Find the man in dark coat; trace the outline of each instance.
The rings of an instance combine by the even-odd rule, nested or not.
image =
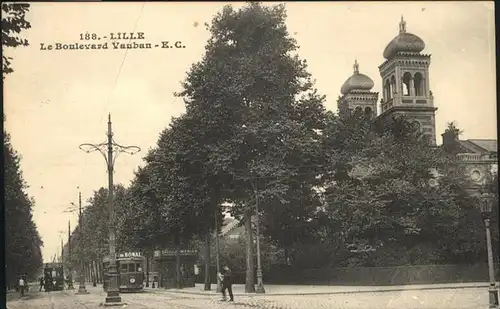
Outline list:
[[[223,297],[222,300],[226,301],[226,294],[225,292],[227,288],[229,295],[230,298],[229,301],[234,301],[232,289],[232,275],[231,271],[227,265],[223,267],[222,278],[222,293]]]

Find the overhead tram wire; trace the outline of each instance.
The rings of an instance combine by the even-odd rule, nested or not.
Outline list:
[[[101,113],[101,116],[100,123],[102,123],[103,118],[105,114],[106,109],[112,96],[113,92],[115,89],[125,61],[128,54],[128,49],[126,49],[123,58],[116,76],[114,82],[113,86],[110,92],[107,100],[104,105],[104,107]],[[145,2],[143,2],[141,6],[141,10],[135,22],[134,27],[132,32],[135,32],[139,21],[141,16],[142,16],[144,10]],[[129,43],[131,42],[132,38],[129,38]]]

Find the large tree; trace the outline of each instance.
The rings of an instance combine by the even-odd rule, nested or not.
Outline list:
[[[24,3],[1,3],[2,11],[2,47],[11,47],[26,46],[28,45],[28,41],[19,35],[21,31],[31,28],[30,23],[25,18],[26,14],[30,8],[30,4]],[[12,57],[9,57],[4,54],[2,57],[2,74],[4,79],[6,74],[13,72],[11,65]]]
[[[463,171],[457,161],[445,155],[440,148],[430,146],[426,139],[417,128],[403,117],[379,119],[375,122],[356,112],[348,112],[330,123],[332,127],[326,130],[325,139],[326,152],[330,153],[325,169],[330,169],[326,187],[326,212],[336,230],[342,231],[341,236],[352,251],[366,258],[358,262],[367,265],[374,265],[384,263],[422,263],[439,262],[448,258],[445,248],[450,240],[446,235],[458,228],[461,216],[468,201],[468,195],[465,190]],[[442,235],[436,239],[436,234]]]
[[[23,178],[20,163],[20,157],[13,148],[10,142],[10,136],[4,130],[4,141],[3,145],[4,163],[4,182],[5,194],[2,206],[5,216],[5,254],[6,282],[10,285],[14,283],[17,275],[26,274],[31,278],[34,278],[43,262],[41,250],[43,244],[32,216],[32,210],[35,202],[26,193],[27,185]]]
[[[312,180],[318,172],[320,152],[317,129],[322,129],[324,112],[322,96],[318,95],[306,70],[306,62],[299,59],[297,52],[298,47],[295,40],[289,36],[285,23],[286,14],[284,5],[264,6],[258,3],[251,3],[237,11],[227,5],[214,19],[208,28],[211,34],[203,60],[193,66],[189,72],[180,95],[185,98],[188,113],[194,113],[206,132],[204,142],[209,151],[206,165],[211,174],[223,179],[223,199],[233,204],[232,214],[244,220],[247,248],[247,261],[246,292],[254,291],[254,272],[252,228],[251,217],[255,210],[255,197],[259,197],[261,214],[277,217],[281,214],[286,218],[282,226],[267,223],[269,235],[279,235],[274,231],[290,223],[292,218],[298,218],[302,222],[304,202],[287,198],[291,194],[303,194],[311,191],[306,187],[314,184]],[[292,241],[282,238],[288,246]]]

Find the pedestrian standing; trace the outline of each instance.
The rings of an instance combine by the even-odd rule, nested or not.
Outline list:
[[[40,284],[39,291],[42,291],[42,287],[44,286],[44,279],[43,275],[40,279]]]
[[[222,300],[225,301],[226,299],[226,288],[229,294],[229,301],[234,301],[232,289],[232,274],[230,269],[227,265],[223,267],[223,272],[224,273],[220,274],[222,278],[222,296],[223,296]]]
[[[22,297],[24,296],[25,288],[25,281],[23,277],[22,276],[19,280],[19,284],[20,296]]]

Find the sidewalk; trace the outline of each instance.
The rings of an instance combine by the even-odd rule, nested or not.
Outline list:
[[[305,285],[264,285],[266,294],[248,293],[244,293],[244,285],[240,284],[233,285],[233,294],[240,296],[275,295],[311,295],[334,294],[357,293],[373,293],[402,291],[421,290],[436,290],[478,288],[487,288],[490,283],[453,283],[449,284],[437,284],[415,285],[383,286],[339,286]],[[211,291],[203,291],[204,284],[196,284],[196,286],[191,288],[177,289],[170,289],[158,288],[160,289],[145,288],[147,291],[180,293],[198,295],[216,295],[216,284],[211,284]]]

